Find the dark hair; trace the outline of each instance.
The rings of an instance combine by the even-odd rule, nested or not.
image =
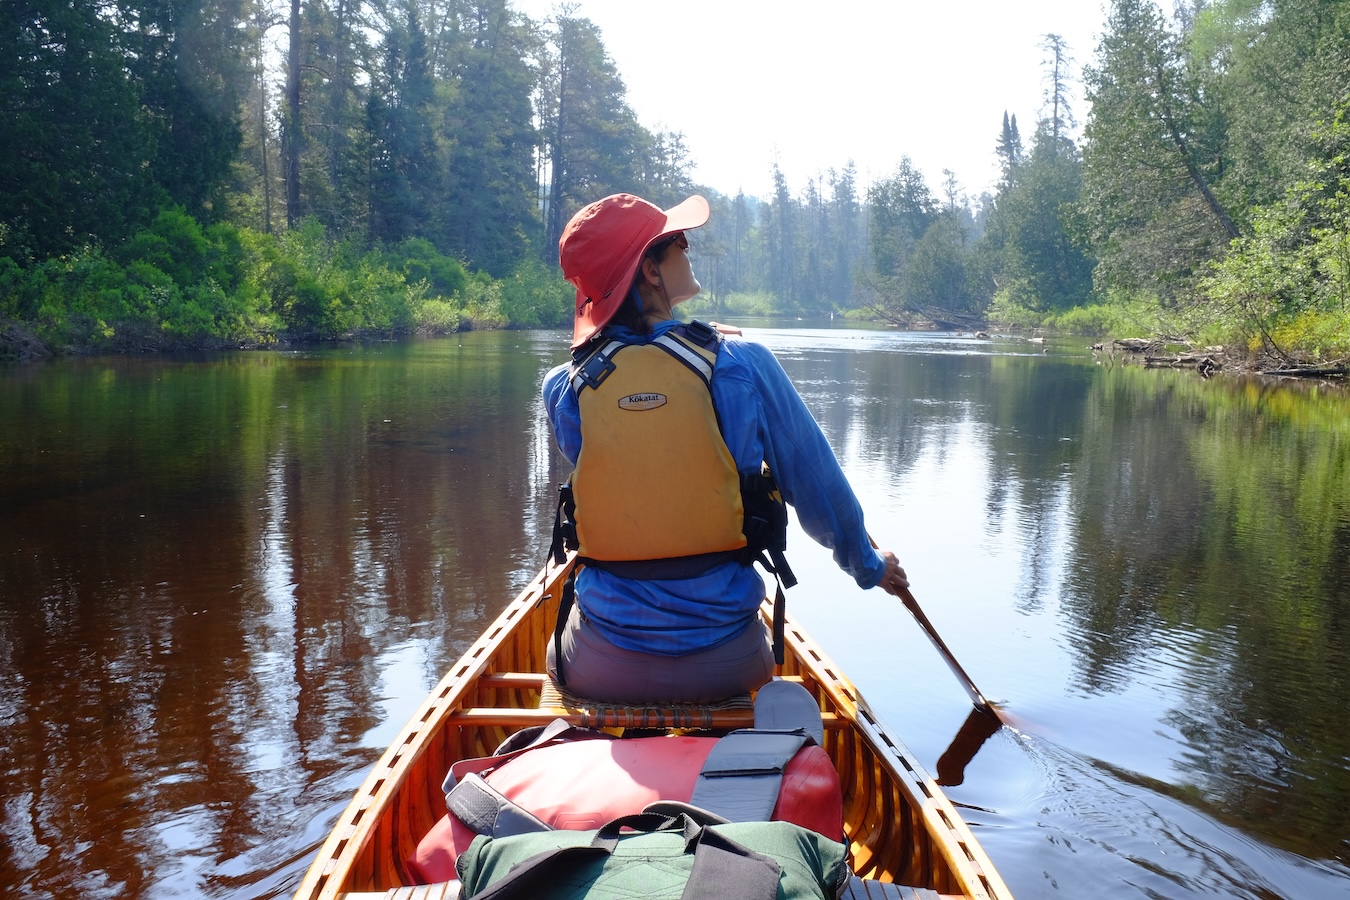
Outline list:
[[[624,327],[640,335],[648,335],[651,329],[644,316],[639,310],[634,295],[637,283],[636,279],[621,304],[610,319],[610,323]]]
[[[637,292],[643,278],[641,261],[622,303],[612,316],[610,322],[624,327],[640,335],[648,335],[652,329],[639,307]],[[682,232],[677,232],[662,238],[651,245],[643,255],[643,260],[650,259],[659,264],[666,252],[678,239]]]

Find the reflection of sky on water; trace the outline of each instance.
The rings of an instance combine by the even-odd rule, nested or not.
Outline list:
[[[814,351],[831,352],[865,350],[869,352],[966,356],[1041,356],[1043,344],[1030,343],[1025,337],[995,334],[988,339],[976,338],[971,333],[951,332],[912,332],[885,330],[821,329],[784,329],[747,327],[744,331],[744,338],[765,344],[781,359],[792,359]]]

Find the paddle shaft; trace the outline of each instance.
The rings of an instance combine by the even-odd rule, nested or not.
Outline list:
[[[901,587],[898,595],[943,658],[948,666],[961,682],[977,709],[997,717],[997,712],[977,688],[970,677],[956,659],[909,590]]]
[[[1005,721],[996,709],[982,694],[948,648],[907,587],[900,589],[898,595],[938,651],[950,669],[962,683],[976,708],[980,711],[996,718],[1001,722]],[[875,539],[869,534],[869,541],[874,549],[880,549]]]

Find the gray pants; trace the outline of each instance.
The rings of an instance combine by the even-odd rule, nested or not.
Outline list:
[[[612,703],[634,704],[653,703],[691,703],[716,701],[760,687],[772,678],[774,665],[768,630],[757,617],[740,635],[715,648],[675,657],[642,653],[619,648],[600,636],[574,605],[562,636],[561,646],[567,691],[580,696]],[[556,679],[555,647],[551,639],[547,653],[547,671]]]

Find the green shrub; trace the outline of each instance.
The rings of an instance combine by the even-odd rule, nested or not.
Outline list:
[[[450,297],[464,290],[469,278],[467,271],[458,260],[440,253],[430,241],[422,238],[407,238],[399,243],[394,250],[384,255],[390,269],[401,272],[410,285],[425,281],[428,286],[428,297]]]
[[[150,227],[134,234],[117,252],[117,258],[124,263],[140,262],[149,263],[180,285],[194,284],[205,277],[211,250],[210,244],[199,223],[178,206],[159,211]]]
[[[557,270],[532,257],[518,264],[512,273],[500,282],[501,295],[500,311],[510,325],[518,327],[559,327],[570,323],[574,308],[575,288],[561,277]]]
[[[509,322],[502,310],[502,294],[501,285],[485,273],[475,273],[470,278],[465,288],[453,298],[459,302],[463,310],[464,318],[462,325],[474,329],[489,329],[505,327]]]
[[[434,298],[423,301],[417,314],[416,330],[419,334],[430,335],[442,335],[457,332],[461,328],[462,317],[460,309],[454,302],[439,298]]]
[[[272,343],[279,339],[326,340],[350,336],[447,333],[466,328],[535,327],[564,325],[571,315],[573,290],[553,269],[534,259],[523,260],[509,276],[497,281],[485,273],[469,274],[459,261],[438,252],[430,242],[415,237],[390,248],[365,249],[350,241],[331,241],[322,224],[310,218],[279,237],[227,224],[205,227],[177,207],[161,210],[151,223],[110,253],[89,245],[66,256],[28,264],[11,256],[0,256],[0,318],[13,319],[50,346],[95,350],[150,349],[172,346],[210,346]]]
[[[1042,326],[1044,314],[1029,309],[1017,302],[1012,291],[1005,288],[997,291],[987,311],[988,321],[993,325],[1015,329],[1028,329]]]
[[[1118,308],[1107,304],[1096,304],[1088,306],[1073,308],[1047,317],[1044,323],[1050,329],[1066,333],[1095,336],[1122,334],[1131,331],[1131,318]]]
[[[755,317],[770,316],[782,313],[778,299],[772,292],[760,291],[756,292],[730,292],[723,296],[699,296],[681,305],[681,311],[691,317],[707,319],[711,318],[735,316],[751,316]]]

